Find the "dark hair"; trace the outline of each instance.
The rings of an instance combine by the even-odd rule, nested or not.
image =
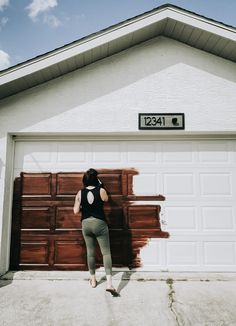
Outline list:
[[[86,171],[84,175],[82,180],[84,185],[84,187],[91,186],[98,186],[99,184],[98,177],[97,179],[98,172],[94,169],[90,168],[90,169]]]

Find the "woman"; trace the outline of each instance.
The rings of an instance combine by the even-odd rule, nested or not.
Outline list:
[[[110,292],[114,296],[118,295],[112,284],[112,264],[110,248],[109,233],[103,208],[104,202],[108,202],[108,196],[106,191],[97,176],[97,171],[93,169],[89,169],[83,176],[83,182],[84,188],[78,192],[75,198],[74,210],[74,214],[78,214],[81,209],[82,221],[82,232],[86,244],[87,254],[87,261],[90,273],[90,283],[93,288],[95,288],[97,284],[95,273],[95,262],[96,240],[98,241],[103,258],[103,262],[106,274],[107,284],[106,291]]]

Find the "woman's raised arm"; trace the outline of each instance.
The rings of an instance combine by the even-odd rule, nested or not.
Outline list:
[[[78,214],[80,210],[81,196],[81,191],[79,191],[76,196],[75,198],[74,209],[73,207],[74,214]]]

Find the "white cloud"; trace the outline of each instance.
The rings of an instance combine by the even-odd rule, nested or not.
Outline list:
[[[2,70],[7,69],[10,65],[10,56],[5,52],[1,50],[0,51],[0,70]]]
[[[7,17],[4,17],[0,19],[0,32],[5,25],[6,25],[9,20]]]
[[[44,18],[44,23],[49,25],[50,26],[54,28],[56,28],[61,25],[61,22],[60,21],[56,16],[52,15],[45,15]]]
[[[36,20],[36,19],[39,14],[49,10],[52,8],[56,7],[58,5],[57,0],[33,0],[30,4],[30,5],[25,8],[29,11],[29,16],[32,20]]]
[[[2,17],[1,22],[2,27],[3,26],[7,23],[9,19],[6,17]]]
[[[9,0],[0,0],[0,11],[3,11],[9,4]]]

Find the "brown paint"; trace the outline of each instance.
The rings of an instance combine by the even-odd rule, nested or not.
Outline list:
[[[72,173],[21,173],[21,177],[15,180],[13,206],[11,258],[11,269],[64,270],[86,270],[86,250],[82,234],[79,213],[76,217],[73,212],[74,196],[82,186],[83,172]],[[161,230],[159,215],[161,209],[159,205],[150,204],[149,201],[160,200],[165,200],[165,196],[136,196],[133,192],[133,176],[139,173],[134,169],[117,169],[111,170],[103,169],[98,171],[99,177],[103,182],[109,194],[109,202],[105,204],[105,211],[110,231],[111,246],[113,266],[122,267],[127,266],[131,268],[141,266],[140,251],[148,242],[150,238],[167,238],[170,234]],[[97,253],[97,260],[98,266],[102,266],[102,258],[98,248]],[[146,201],[141,206],[138,201]]]

